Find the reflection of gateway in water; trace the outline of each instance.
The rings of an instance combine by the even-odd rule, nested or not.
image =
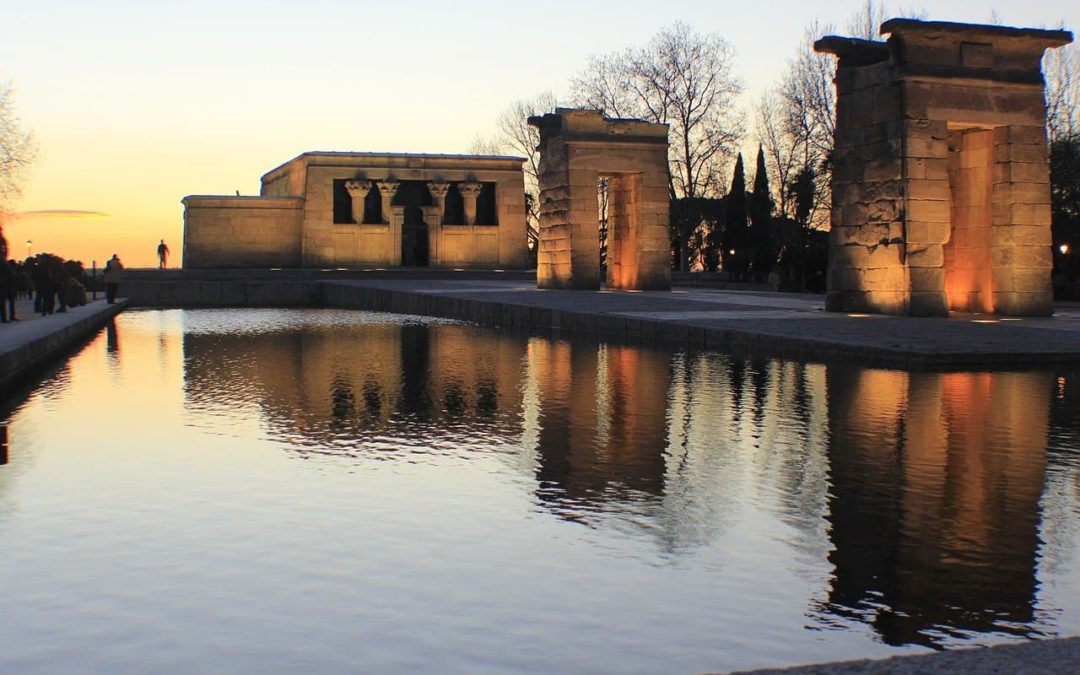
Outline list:
[[[829,598],[828,611],[869,621],[889,644],[935,644],[949,632],[1033,632],[1040,503],[1043,488],[1049,400],[1054,378],[1046,373],[919,374],[834,368],[829,373],[831,444],[829,455],[832,490],[830,513],[835,571]]]
[[[530,350],[539,383],[541,405],[537,472],[540,500],[574,520],[583,507],[604,509],[607,502],[658,500],[663,497],[666,468],[665,457],[667,434],[666,411],[669,386],[670,354],[622,347],[577,348],[566,342],[533,341]]]

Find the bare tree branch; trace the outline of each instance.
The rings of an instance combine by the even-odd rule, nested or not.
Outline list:
[[[539,130],[526,122],[530,116],[552,112],[560,104],[552,92],[543,92],[532,98],[515,100],[496,119],[496,130],[490,137],[477,136],[468,148],[471,154],[510,154],[526,157],[523,167],[525,178],[527,234],[534,244],[538,238],[538,220],[539,190],[538,186],[539,156],[537,149],[539,142]]]
[[[23,182],[36,154],[36,146],[30,133],[23,129],[21,121],[16,112],[14,101],[14,90],[9,82],[0,82],[0,215],[10,208],[12,202],[20,196]]]
[[[1080,137],[1080,48],[1075,43],[1065,47],[1047,51],[1043,61],[1044,75],[1046,81],[1047,123],[1048,138],[1051,143],[1055,141]]]
[[[632,117],[670,125],[671,197],[700,197],[719,192],[716,176],[722,174],[722,168],[734,155],[738,139],[744,134],[743,120],[734,102],[743,87],[733,70],[734,52],[729,43],[716,33],[699,34],[686,24],[678,23],[662,30],[644,47],[590,58],[585,68],[571,80],[572,102],[576,105],[600,109],[612,117]]]

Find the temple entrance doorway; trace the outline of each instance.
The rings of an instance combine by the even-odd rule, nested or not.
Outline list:
[[[641,257],[639,248],[640,228],[638,208],[641,179],[640,173],[605,174],[607,193],[605,201],[606,213],[604,235],[606,272],[605,279],[608,288],[635,289],[643,287],[645,283],[641,273]]]
[[[409,267],[423,267],[429,265],[429,238],[428,227],[424,220],[422,212],[419,207],[405,207],[405,218],[402,230],[402,266]]]
[[[424,219],[424,207],[432,205],[432,199],[424,181],[402,181],[394,199],[395,205],[403,207],[403,218],[401,236],[401,266],[406,267],[427,267],[430,260],[428,223]]]
[[[954,128],[951,124],[948,135],[948,167],[950,198],[950,237],[944,247],[945,289],[949,311],[969,313],[990,313],[994,312],[991,252],[991,237],[993,192],[994,130],[985,128]]]

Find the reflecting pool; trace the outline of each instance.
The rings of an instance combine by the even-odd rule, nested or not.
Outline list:
[[[920,652],[934,649],[1080,633],[1080,372],[911,373],[628,347],[582,339],[559,341],[432,319],[328,310],[204,310],[125,313],[23,401],[10,401],[0,420],[0,623],[2,672],[600,672],[691,673]]]

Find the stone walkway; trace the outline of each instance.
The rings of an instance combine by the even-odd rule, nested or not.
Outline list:
[[[1054,318],[1009,318],[986,315],[957,315],[947,318],[917,318],[824,312],[824,296],[760,292],[677,289],[671,292],[543,291],[528,283],[475,280],[372,280],[324,281],[324,285],[376,291],[382,306],[372,308],[405,311],[409,307],[427,313],[502,325],[551,328],[653,339],[677,345],[688,344],[753,355],[804,358],[814,360],[852,360],[869,365],[940,369],[1051,366],[1057,364],[1080,364],[1080,304],[1061,304]],[[324,293],[331,301],[338,293]]]
[[[984,675],[1054,675],[1080,672],[1080,638],[1054,640],[1035,641],[1024,644],[999,646],[990,648],[966,649],[927,655],[904,656],[881,660],[865,660],[795,667],[791,669],[746,671],[740,675],[927,675],[945,674]]]

